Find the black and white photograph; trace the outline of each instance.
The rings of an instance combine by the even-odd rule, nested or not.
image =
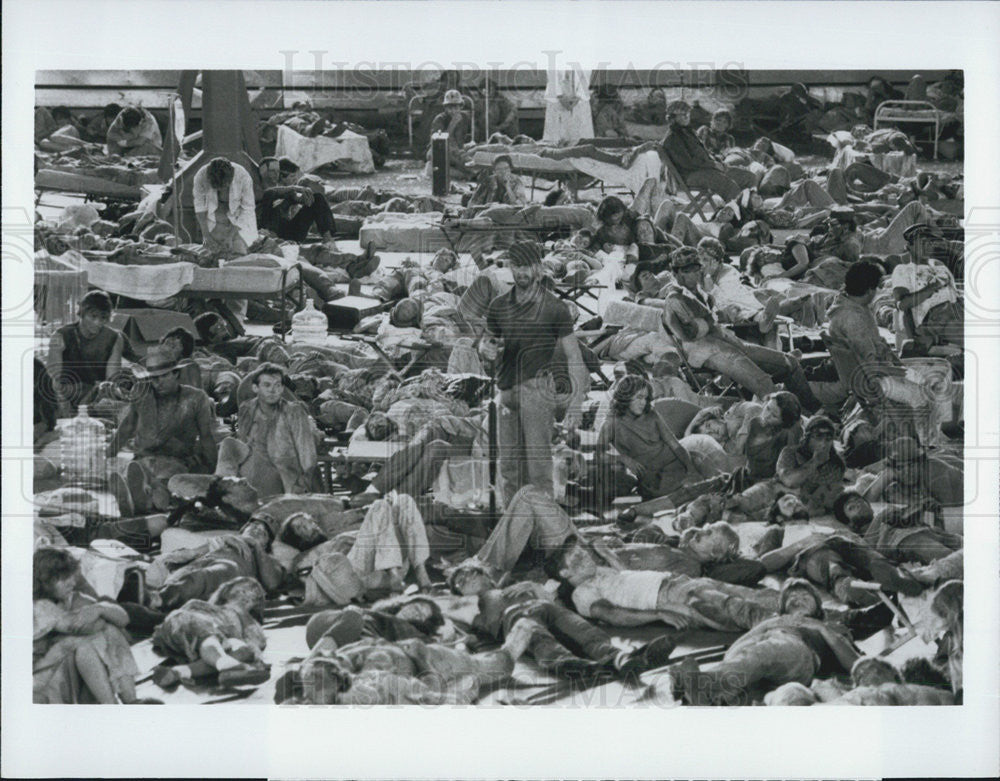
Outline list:
[[[913,774],[990,775],[998,769],[996,664],[998,251],[997,58],[998,5],[956,3],[954,37],[932,26],[944,3],[725,3],[756,40],[728,29],[731,54],[719,58],[708,3],[153,3],[94,3],[91,42],[51,19],[66,52],[44,44],[49,25],[34,21],[32,54],[4,55],[4,129],[16,108],[18,144],[4,144],[4,732],[25,713],[40,727],[109,718],[121,742],[151,741],[180,764],[113,765],[104,774],[209,775],[176,730],[257,724],[231,774],[275,774],[248,757],[294,756],[300,776],[444,777],[433,758],[481,735],[541,759],[451,770],[467,777],[718,774],[710,744],[747,725],[768,738],[731,751],[763,754],[725,774],[780,773],[782,745],[796,741],[786,773],[822,775],[827,765],[797,759],[807,739],[851,775]],[[349,764],[270,747],[347,723],[357,736]],[[18,774],[83,775],[52,733],[17,763]],[[593,718],[661,735],[644,764],[613,765],[613,754],[646,752],[645,741],[560,721]],[[564,22],[578,13],[587,31],[577,56],[567,24],[517,37],[543,5]],[[141,5],[186,43],[183,55],[128,24]],[[651,21],[675,18],[672,44],[628,46]],[[859,44],[833,59],[801,48],[824,33]],[[425,755],[384,745],[426,720]],[[849,17],[906,21],[896,29],[859,32]],[[477,57],[450,37],[483,38],[509,24]],[[257,45],[279,8],[289,11],[266,52]],[[606,764],[559,763],[602,748],[612,753]],[[597,18],[621,30],[605,53]],[[87,20],[84,4],[41,3]],[[324,46],[319,20],[340,20]],[[859,724],[876,725],[851,748]],[[112,51],[119,35],[133,57]]]

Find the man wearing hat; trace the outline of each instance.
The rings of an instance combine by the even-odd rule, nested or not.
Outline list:
[[[435,116],[430,127],[430,133],[446,132],[448,136],[448,153],[452,176],[458,175],[464,178],[467,174],[467,162],[463,149],[469,136],[470,126],[470,120],[462,109],[464,101],[461,93],[456,89],[450,89],[445,93],[443,103],[444,111]],[[431,147],[428,146],[427,155],[428,167],[431,160]]]
[[[776,467],[777,480],[785,487],[798,493],[811,515],[821,515],[831,512],[835,501],[844,490],[845,464],[833,447],[836,431],[833,422],[824,416],[816,415],[807,422],[804,428],[804,437],[800,443],[786,446],[779,455]]]
[[[125,477],[129,494],[123,512],[131,505],[136,514],[169,508],[169,494],[165,483],[174,475],[185,473],[210,473],[216,464],[215,419],[212,401],[203,390],[180,384],[180,363],[160,346],[150,347],[142,369],[138,371],[139,378],[148,382],[148,390],[139,390],[126,408],[120,423],[108,446],[107,455],[112,458],[131,440],[134,457],[126,469]]]
[[[486,335],[480,347],[486,360],[499,359],[497,386],[500,392],[498,430],[501,474],[505,485],[504,496],[511,497],[523,486],[530,483],[545,493],[553,492],[553,468],[551,446],[558,395],[566,396],[566,388],[559,388],[552,370],[558,347],[567,361],[570,377],[569,400],[564,424],[571,430],[580,420],[582,401],[589,389],[590,382],[573,329],[573,322],[567,305],[542,286],[541,248],[535,241],[514,242],[508,252],[514,286],[510,291],[493,299],[488,308],[486,319]]]
[[[930,256],[935,243],[943,240],[939,233],[930,225],[922,223],[908,228],[903,235],[908,247],[910,262],[898,264],[892,272],[891,285],[897,306],[912,322],[912,328],[916,337],[932,344],[948,343],[964,347],[964,320],[959,297],[954,278],[946,266]]]
[[[698,251],[691,247],[681,247],[671,254],[671,265],[676,281],[669,286],[663,314],[663,324],[682,347],[691,366],[695,368],[706,368],[724,375],[762,398],[776,390],[773,380],[783,381],[788,390],[794,393],[807,411],[814,412],[821,406],[812,391],[796,358],[779,351],[743,342],[719,325],[714,310],[714,299],[700,288],[703,271]]]

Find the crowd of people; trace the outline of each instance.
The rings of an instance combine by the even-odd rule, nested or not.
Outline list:
[[[77,320],[57,329],[35,361],[36,480],[51,482],[39,503],[34,560],[34,701],[139,703],[131,642],[147,637],[163,659],[151,679],[165,692],[182,685],[253,686],[276,678],[275,701],[295,703],[475,703],[525,664],[576,687],[668,670],[672,697],[687,704],[953,704],[962,699],[962,533],[961,381],[963,369],[962,230],[948,205],[961,198],[961,176],[893,174],[874,150],[907,147],[902,132],[855,131],[852,156],[810,165],[765,137],[739,148],[725,110],[694,129],[691,105],[677,100],[662,107],[667,127],[663,140],[623,148],[623,163],[655,150],[666,172],[631,195],[569,204],[590,219],[562,235],[522,235],[469,261],[444,248],[422,263],[381,264],[374,246],[350,253],[337,245],[341,225],[378,213],[431,211],[433,199],[362,188],[333,188],[285,158],[264,157],[255,172],[220,156],[201,167],[192,184],[199,242],[185,245],[171,233],[169,194],[152,197],[115,221],[76,209],[65,222],[38,220],[35,249],[54,255],[99,247],[123,264],[147,251],[206,265],[296,245],[308,296],[321,304],[365,288],[383,306],[356,328],[379,346],[332,336],[323,344],[239,332],[240,312],[206,302],[164,304],[193,314],[193,330],[177,327],[141,350],[111,324],[115,301],[96,289],[81,298]],[[83,409],[106,422],[107,489],[118,516],[84,500],[95,490],[56,484],[57,421]],[[99,136],[113,155],[148,155],[164,143],[147,110],[111,107],[84,127],[55,110],[38,146]],[[497,206],[533,209],[511,157],[499,155],[466,195],[466,218]],[[91,541],[112,539],[143,562],[140,586],[100,592],[81,563]],[[279,674],[268,664],[266,618],[275,602],[302,607],[306,653]],[[919,623],[930,651],[897,665],[859,649],[881,633],[887,645],[911,627],[901,598],[927,604]],[[717,659],[675,653],[691,632],[716,632],[725,649]],[[462,97],[451,90],[431,126],[463,139]],[[593,316],[567,293],[606,290]],[[698,218],[682,192],[706,192],[711,219]],[[600,109],[594,129],[623,129],[615,111]],[[382,457],[352,456],[348,442],[381,447]],[[473,609],[474,620],[459,621],[454,605]],[[620,641],[638,626],[645,641]]]

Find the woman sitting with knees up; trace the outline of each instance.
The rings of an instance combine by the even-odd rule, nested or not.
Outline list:
[[[598,440],[597,451],[600,455],[614,446],[624,465],[638,477],[640,493],[646,498],[662,497],[685,483],[692,483],[715,476],[717,472],[710,464],[696,462],[670,430],[663,418],[651,407],[652,391],[650,383],[645,378],[634,375],[626,375],[615,385],[610,413]]]

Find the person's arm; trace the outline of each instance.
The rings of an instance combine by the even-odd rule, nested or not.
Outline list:
[[[575,334],[569,333],[561,338],[559,343],[566,357],[572,384],[571,393],[564,419],[564,425],[569,429],[575,429],[579,424],[582,414],[582,404],[590,388],[590,375],[584,363]]]
[[[781,278],[788,278],[792,279],[796,278],[806,271],[809,267],[810,263],[807,249],[803,244],[799,243],[792,246],[791,251],[792,256],[796,263],[792,268],[783,271],[777,276]]]
[[[63,392],[62,382],[63,355],[65,346],[63,336],[57,332],[50,340],[47,370],[51,379],[51,385],[56,398],[57,416],[66,417],[70,415],[70,406]]]
[[[214,415],[211,401],[203,393],[196,414],[196,424],[198,431],[200,448],[203,462],[213,470],[215,469],[217,457],[217,445],[214,438]]]
[[[138,415],[134,404],[130,403],[126,408],[120,421],[114,433],[110,439],[107,451],[107,457],[113,458],[119,453],[122,448],[136,433]]]
[[[105,371],[105,378],[110,379],[116,376],[121,370],[124,345],[123,335],[119,332],[116,337]]]
[[[917,306],[933,296],[940,290],[947,285],[939,279],[932,279],[926,286],[915,292],[911,292],[907,287],[897,286],[893,286],[893,296],[897,303],[897,307],[903,310],[907,310]]]
[[[120,628],[125,628],[129,621],[128,613],[119,605],[113,602],[107,601],[101,601],[96,603],[95,607],[99,609],[101,617],[109,623]]]
[[[703,475],[693,461],[688,451],[684,448],[659,414],[656,414],[656,423],[660,437],[689,474],[706,477],[709,475]]]
[[[294,440],[300,467],[303,473],[308,476],[315,468],[318,461],[317,451],[312,422],[304,406],[297,404],[292,409],[291,421]]]
[[[780,455],[776,467],[776,474],[779,480],[784,486],[794,489],[800,487],[814,477],[817,471],[828,459],[830,453],[819,451],[814,453],[806,463],[799,467],[794,466],[794,446],[787,446]]]

